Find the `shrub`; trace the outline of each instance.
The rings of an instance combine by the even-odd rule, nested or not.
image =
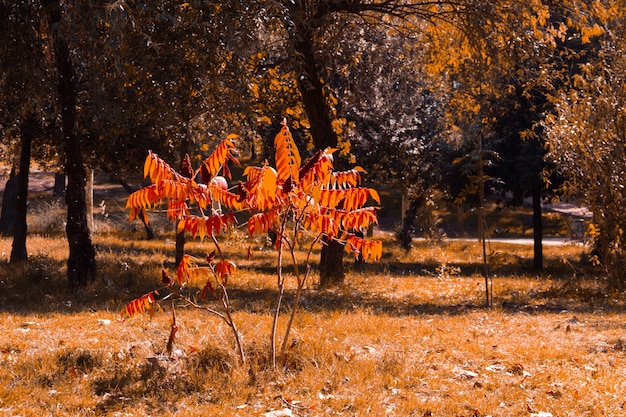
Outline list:
[[[316,245],[331,240],[343,241],[347,250],[363,261],[379,260],[382,254],[382,243],[361,238],[363,231],[377,221],[376,206],[365,206],[371,201],[381,204],[375,189],[360,187],[362,169],[358,168],[336,173],[333,168],[333,149],[320,150],[304,164],[285,121],[274,141],[276,166],[272,167],[266,162],[261,166],[247,167],[244,172],[245,180],[236,186],[236,192],[232,192],[225,177],[230,178],[229,161],[237,163],[234,137],[230,136],[194,171],[188,156],[183,162],[181,172],[177,172],[151,151],[144,166],[144,175],[150,178],[153,184],[132,194],[127,203],[131,220],[167,200],[167,218],[178,223],[177,230],[189,232],[194,238],[207,239],[214,244],[215,250],[210,252],[203,263],[185,254],[174,274],[162,270],[162,288],[148,293],[126,305],[123,311],[128,317],[146,311],[153,311],[163,290],[169,293],[164,298],[175,297],[182,300],[188,305],[219,317],[231,328],[242,363],[246,361],[239,333],[232,317],[227,288],[228,279],[236,270],[235,264],[226,259],[216,236],[236,224],[235,212],[248,211],[247,231],[249,235],[270,234],[275,237],[277,284],[277,296],[273,309],[273,323],[270,338],[272,365],[276,367],[278,358],[284,358],[290,332],[297,309],[301,292],[310,274],[310,258]],[[296,282],[296,292],[279,353],[276,334],[285,285],[283,266],[285,254],[291,261]],[[199,298],[203,299],[210,294],[221,303],[221,310],[216,310],[189,296],[185,290],[189,283],[199,279],[205,280]],[[302,269],[296,258],[296,249],[307,244],[307,255]],[[168,348],[169,352],[178,329],[175,313],[172,309],[172,322]]]

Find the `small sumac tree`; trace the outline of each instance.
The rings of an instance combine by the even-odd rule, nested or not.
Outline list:
[[[249,235],[274,233],[276,237],[277,271],[277,296],[273,309],[273,321],[270,338],[272,365],[277,367],[277,358],[284,357],[301,292],[310,274],[310,259],[315,246],[327,241],[339,241],[356,256],[365,261],[378,261],[382,254],[382,242],[358,237],[356,232],[362,232],[377,221],[376,206],[368,205],[371,201],[380,204],[378,193],[373,189],[360,186],[362,169],[358,167],[347,171],[335,172],[333,168],[333,149],[320,150],[304,164],[285,120],[275,140],[275,168],[266,162],[261,166],[251,166],[244,170],[245,181],[238,184],[237,193],[229,192],[225,177],[215,177],[222,170],[230,177],[226,162],[230,159],[234,161],[235,148],[230,138],[222,143],[210,157],[204,160],[197,172],[188,167],[185,173],[177,173],[155,155],[150,153],[146,162],[145,174],[151,178],[153,184],[131,195],[128,202],[132,218],[142,210],[153,208],[160,200],[168,199],[168,216],[179,224],[179,229],[190,231],[193,237],[209,237],[215,245],[217,255],[209,254],[208,267],[185,264],[188,255],[182,260],[174,281],[164,270],[163,282],[171,294],[182,299],[190,306],[203,309],[218,316],[228,324],[233,331],[242,361],[244,356],[236,326],[232,319],[226,288],[227,278],[235,269],[235,265],[225,259],[215,235],[235,222],[233,212],[245,210],[251,213],[246,227]],[[277,329],[285,287],[283,259],[286,252],[293,263],[296,291],[280,349],[277,345]],[[202,295],[210,292],[222,301],[223,313],[207,308],[185,296],[179,288],[187,284],[191,276],[208,277]],[[157,301],[154,291],[126,305],[124,312],[131,316],[154,306]],[[309,245],[303,269],[296,258],[296,251],[304,244]],[[208,216],[203,213],[211,207],[212,202],[218,202],[226,213],[212,211]],[[194,182],[198,172],[206,185]],[[195,205],[200,214],[192,214],[191,205]],[[171,335],[177,329],[174,318]]]
[[[167,217],[178,224],[178,232],[185,230],[190,231],[193,237],[208,238],[214,243],[216,249],[207,255],[207,266],[198,266],[196,260],[186,254],[182,257],[173,280],[167,271],[163,269],[161,279],[163,286],[160,291],[167,289],[170,293],[165,298],[176,297],[182,300],[188,305],[208,312],[220,318],[230,327],[234,336],[241,362],[245,362],[245,357],[239,333],[231,314],[231,309],[226,286],[228,278],[235,271],[235,264],[226,260],[216,236],[236,222],[233,212],[244,208],[237,195],[228,192],[226,179],[217,175],[222,172],[230,176],[228,160],[238,163],[235,158],[236,150],[231,137],[227,137],[209,157],[203,160],[198,170],[193,171],[189,158],[185,158],[180,174],[155,154],[150,151],[144,165],[144,176],[149,178],[152,184],[131,194],[127,202],[131,221],[139,215],[144,216],[144,221],[147,225],[148,218],[145,214],[148,209],[154,209],[163,202],[167,202]],[[200,299],[204,299],[209,292],[222,303],[222,312],[200,304],[184,291],[188,284],[203,278],[204,284]],[[125,306],[122,313],[131,316],[148,310],[153,311],[160,290],[155,290],[132,301]],[[171,350],[177,328],[176,317],[173,312],[172,327],[167,347]],[[211,208],[213,200],[222,203],[233,211],[224,214]],[[205,183],[196,182],[199,173]]]

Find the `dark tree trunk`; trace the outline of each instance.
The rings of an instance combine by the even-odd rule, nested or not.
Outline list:
[[[135,191],[125,179],[116,174],[112,174],[111,171],[106,168],[103,168],[104,171],[109,174],[112,179],[120,184],[125,190],[130,195]],[[145,220],[143,210],[138,213],[138,216],[141,220],[143,222],[147,240],[151,240],[155,238],[154,232],[150,226]]]
[[[175,258],[175,264],[178,266],[183,258],[185,253],[185,246],[186,240],[184,230],[176,233],[176,238],[175,243],[176,241]],[[176,224],[176,228],[178,228],[178,224]]]
[[[175,242],[176,242],[175,255],[175,264],[179,265],[185,253],[185,249],[186,239],[184,230],[176,233],[176,237]],[[188,155],[190,147],[189,141],[186,135],[181,141],[180,149],[181,169],[185,159],[186,155]],[[189,120],[188,114],[183,115],[183,120]],[[178,228],[178,222],[176,225],[176,231]]]
[[[57,92],[61,108],[61,116],[64,140],[63,144],[65,156],[65,174],[67,178],[66,196],[67,210],[67,218],[66,231],[69,247],[69,256],[67,264],[67,274],[70,286],[74,290],[81,288],[91,281],[95,280],[96,270],[95,250],[90,237],[90,232],[87,224],[86,201],[86,172],[83,164],[81,152],[81,142],[78,131],[76,119],[76,95],[75,76],[67,43],[56,27],[60,24],[61,12],[59,2],[50,2],[50,23],[52,31],[56,67],[58,74]]]
[[[316,149],[324,149],[328,147],[336,147],[338,142],[338,138],[332,126],[328,105],[323,90],[316,64],[313,46],[310,34],[302,36],[294,35],[294,47],[301,55],[301,63],[303,72],[299,77],[298,87],[302,97],[303,105],[310,123],[310,131]]]
[[[419,198],[414,200],[413,200],[404,214],[403,226],[402,229],[398,234],[398,238],[404,250],[409,251],[412,247],[412,241],[414,225],[415,217],[420,206],[421,202]]]
[[[16,201],[18,193],[18,182],[17,175],[15,172],[15,168],[12,168],[8,181],[7,181],[3,195],[2,208],[0,214],[0,233],[6,236],[12,236],[14,232],[15,221],[16,217]]]
[[[19,174],[17,177],[17,195],[15,203],[16,213],[14,232],[14,236],[12,244],[12,249],[10,257],[10,263],[17,263],[27,261],[28,258],[26,246],[27,230],[27,204],[29,173],[32,140],[35,134],[37,121],[32,116],[22,122],[21,127],[21,149],[19,167]]]
[[[543,270],[543,262],[542,239],[543,229],[542,218],[541,195],[540,185],[538,184],[533,187],[532,194],[533,216],[533,230],[534,248],[533,269],[539,271]]]
[[[345,274],[343,264],[344,245],[340,242],[334,239],[329,242],[326,238],[324,241],[325,244],[322,248],[320,259],[320,287],[322,288],[341,285],[344,281]]]
[[[336,147],[338,143],[338,138],[332,126],[329,109],[320,80],[319,69],[316,63],[312,32],[301,27],[291,27],[291,36],[294,47],[299,55],[302,73],[298,77],[298,85],[303,101],[303,105],[310,123],[310,132],[316,149],[324,149],[328,147]],[[322,247],[320,261],[320,286],[341,285],[344,279],[343,257],[344,247],[340,242],[332,241]]]
[[[65,174],[61,172],[57,172],[54,177],[53,196],[57,198],[63,198],[65,195],[66,183],[66,179]]]

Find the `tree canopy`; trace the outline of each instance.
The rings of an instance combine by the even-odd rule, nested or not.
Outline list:
[[[68,137],[81,146],[78,162],[120,174],[136,172],[149,149],[176,165],[188,154],[199,162],[228,134],[238,134],[241,149],[254,159],[271,158],[271,142],[283,117],[288,117],[298,146],[306,145],[309,156],[318,149],[339,148],[337,166],[348,167],[357,159],[377,181],[393,182],[424,212],[438,200],[471,195],[477,151],[486,167],[480,178],[489,191],[512,194],[514,202],[531,195],[540,219],[541,199],[554,193],[561,184],[553,180],[556,166],[569,191],[585,190],[584,198],[593,209],[606,259],[617,259],[621,226],[609,233],[607,224],[619,224],[621,199],[620,131],[625,17],[618,1],[593,2],[507,1],[303,0],[274,2],[233,0],[222,2],[162,0],[151,2],[93,0],[88,2],[1,0],[0,5],[0,84],[0,121],[3,158],[14,166],[24,121],[30,121],[46,133],[33,143],[37,161],[63,166],[68,161]],[[71,76],[73,98],[60,93]],[[593,162],[607,159],[602,171]]]

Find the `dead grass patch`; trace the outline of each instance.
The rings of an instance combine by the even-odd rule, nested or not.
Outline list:
[[[0,353],[0,414],[74,416],[88,415],[267,416],[287,415],[302,416],[362,415],[391,416],[527,416],[542,412],[558,416],[624,416],[626,384],[626,316],[623,300],[604,297],[602,281],[594,278],[594,271],[580,261],[581,247],[547,248],[548,269],[541,276],[524,268],[529,256],[527,248],[493,246],[492,250],[506,252],[510,265],[494,276],[494,308],[483,308],[483,278],[479,275],[480,249],[472,242],[451,242],[440,246],[422,242],[407,255],[390,242],[382,264],[351,266],[344,288],[317,290],[313,281],[304,292],[283,369],[272,371],[269,349],[270,307],[275,298],[272,252],[259,241],[254,249],[259,260],[240,258],[241,268],[230,283],[235,319],[242,334],[248,364],[238,365],[229,329],[215,318],[177,305],[179,331],[172,355],[165,354],[171,316],[165,313],[122,320],[118,314],[124,303],[158,284],[160,267],[167,266],[171,245],[102,236],[97,239],[102,277],[81,296],[68,295],[63,284],[63,242],[50,238],[31,238],[33,260],[21,270],[1,264]],[[240,240],[226,245],[234,254],[242,251]],[[207,248],[196,242],[189,247],[200,254]],[[293,283],[288,279],[287,303],[293,295]],[[0,251],[6,251],[6,240],[0,240]]]

